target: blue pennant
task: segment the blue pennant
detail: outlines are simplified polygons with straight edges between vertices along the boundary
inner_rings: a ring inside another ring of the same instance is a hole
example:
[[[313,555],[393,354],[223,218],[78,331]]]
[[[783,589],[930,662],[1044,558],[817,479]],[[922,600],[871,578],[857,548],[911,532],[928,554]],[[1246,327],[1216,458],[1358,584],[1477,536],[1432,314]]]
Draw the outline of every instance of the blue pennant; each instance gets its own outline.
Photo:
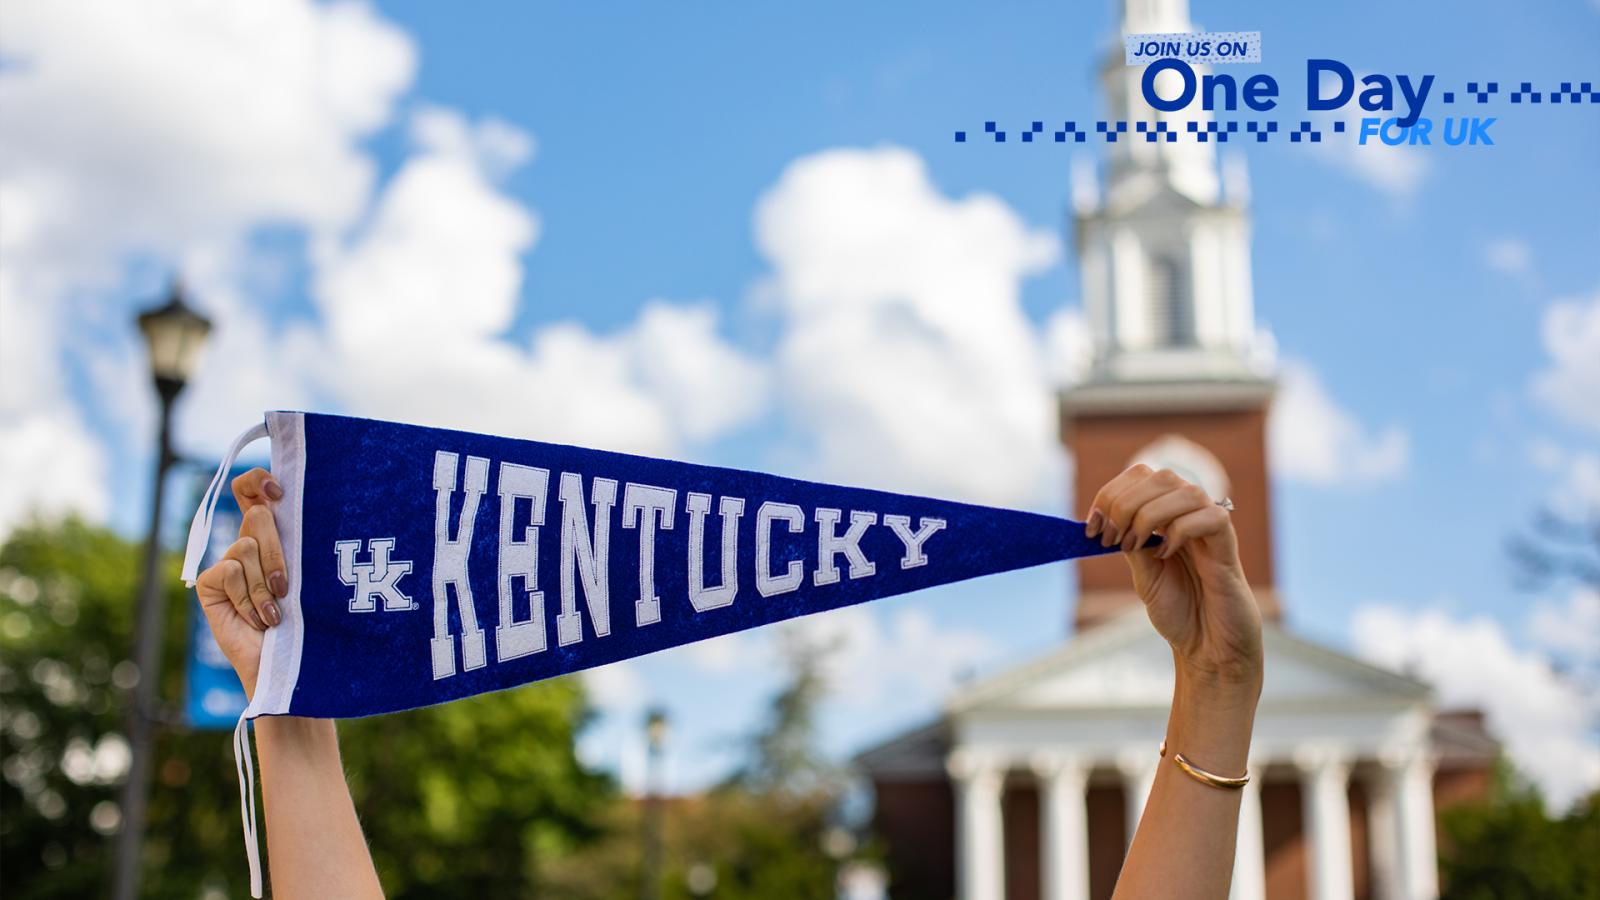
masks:
[[[320,414],[279,412],[241,438],[240,446],[264,434],[272,439],[272,471],[287,493],[275,512],[291,571],[282,624],[268,631],[258,687],[248,714],[353,717],[408,709],[501,689],[797,617],[984,575],[1109,551],[1085,537],[1082,523],[1050,516],[540,442]],[[184,578],[193,580],[199,553],[192,541]],[[201,542],[209,532],[204,505],[194,523]]]

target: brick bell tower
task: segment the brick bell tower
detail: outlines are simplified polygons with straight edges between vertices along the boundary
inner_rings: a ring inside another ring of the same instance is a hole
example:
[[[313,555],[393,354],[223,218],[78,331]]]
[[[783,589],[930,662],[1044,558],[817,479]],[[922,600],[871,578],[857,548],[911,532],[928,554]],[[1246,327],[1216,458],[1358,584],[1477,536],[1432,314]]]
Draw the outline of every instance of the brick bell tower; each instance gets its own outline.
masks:
[[[1231,497],[1244,569],[1267,619],[1282,618],[1274,581],[1265,419],[1274,389],[1271,338],[1258,333],[1253,317],[1247,182],[1241,161],[1220,177],[1214,143],[1197,141],[1186,125],[1193,119],[1202,132],[1211,116],[1196,104],[1175,113],[1157,113],[1140,100],[1141,67],[1125,66],[1120,39],[1100,70],[1111,120],[1166,122],[1178,140],[1147,142],[1132,123],[1110,150],[1098,173],[1091,166],[1075,169],[1073,184],[1075,242],[1093,350],[1088,377],[1060,395],[1061,437],[1075,461],[1075,512],[1082,516],[1098,487],[1135,462],[1174,470],[1202,486],[1216,498]],[[1074,627],[1081,632],[1138,603],[1124,562],[1113,555],[1081,561]],[[1186,0],[1122,0],[1121,33],[1190,31]]]

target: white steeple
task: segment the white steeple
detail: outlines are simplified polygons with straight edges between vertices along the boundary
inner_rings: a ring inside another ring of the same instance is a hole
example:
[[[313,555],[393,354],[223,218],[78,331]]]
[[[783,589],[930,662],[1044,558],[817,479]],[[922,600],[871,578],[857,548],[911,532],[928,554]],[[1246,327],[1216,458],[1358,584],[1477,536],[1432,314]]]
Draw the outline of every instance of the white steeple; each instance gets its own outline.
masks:
[[[1120,34],[1141,33],[1181,32],[1190,30],[1188,0],[1120,0]]]
[[[1139,85],[1145,67],[1125,65],[1120,37],[1132,33],[1189,31],[1187,0],[1121,0],[1119,39],[1101,70],[1109,122],[1128,121],[1127,131],[1107,146],[1100,191],[1075,177],[1074,202],[1082,288],[1094,343],[1091,381],[1255,379],[1264,374],[1256,345],[1250,270],[1246,181],[1241,162],[1230,160],[1227,194],[1219,174],[1215,138],[1201,143],[1187,128],[1191,120],[1203,131],[1212,118],[1197,102],[1173,114],[1154,111],[1142,98]],[[1177,139],[1150,142],[1137,129],[1137,122],[1165,122]],[[1174,96],[1174,89],[1162,89],[1163,96]]]

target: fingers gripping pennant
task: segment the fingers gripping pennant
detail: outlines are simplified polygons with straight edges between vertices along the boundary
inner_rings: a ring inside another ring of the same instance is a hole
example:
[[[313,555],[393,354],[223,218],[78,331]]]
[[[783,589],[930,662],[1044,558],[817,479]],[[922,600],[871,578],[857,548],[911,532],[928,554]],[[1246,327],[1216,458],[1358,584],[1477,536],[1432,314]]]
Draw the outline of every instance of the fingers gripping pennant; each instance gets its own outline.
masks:
[[[276,412],[266,417],[274,477],[286,491],[274,514],[289,567],[289,593],[280,600],[282,623],[266,632],[257,689],[245,718],[268,714],[347,718],[408,709],[518,685],[779,621],[979,576],[1109,551],[1085,537],[1082,523],[1042,515],[545,443],[311,413]],[[261,425],[241,436],[195,517],[183,577],[192,583],[209,529],[209,514],[233,455],[260,435]]]

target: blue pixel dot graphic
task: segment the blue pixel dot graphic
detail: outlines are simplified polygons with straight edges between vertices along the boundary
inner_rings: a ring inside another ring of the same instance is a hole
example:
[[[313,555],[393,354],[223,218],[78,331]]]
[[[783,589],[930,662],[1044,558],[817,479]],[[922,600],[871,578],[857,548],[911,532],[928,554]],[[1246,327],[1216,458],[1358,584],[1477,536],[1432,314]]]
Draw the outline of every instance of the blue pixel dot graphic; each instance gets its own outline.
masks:
[[[1054,133],[1055,141],[1059,143],[1067,141],[1069,134],[1073,141],[1079,143],[1083,142],[1086,138],[1085,133],[1078,128],[1074,121],[1068,121],[1064,123],[1064,129]]]
[[[1572,82],[1561,82],[1558,90],[1552,93],[1550,99],[1551,103],[1569,102],[1574,104],[1583,102],[1584,95],[1588,93],[1590,85],[1580,85],[1579,89],[1575,89]]]
[[[1113,143],[1117,141],[1119,135],[1128,132],[1128,123],[1125,121],[1110,122],[1106,121],[1099,121],[1096,123],[1097,131],[1105,136],[1105,141],[1109,143]]]
[[[1247,123],[1247,130],[1256,136],[1257,142],[1265,143],[1269,141],[1270,135],[1278,131],[1278,123],[1274,121],[1260,121],[1252,120]]]
[[[1512,91],[1509,97],[1511,102],[1520,104],[1525,101],[1534,104],[1542,103],[1542,94],[1535,90],[1530,82],[1521,82],[1517,90]]]

